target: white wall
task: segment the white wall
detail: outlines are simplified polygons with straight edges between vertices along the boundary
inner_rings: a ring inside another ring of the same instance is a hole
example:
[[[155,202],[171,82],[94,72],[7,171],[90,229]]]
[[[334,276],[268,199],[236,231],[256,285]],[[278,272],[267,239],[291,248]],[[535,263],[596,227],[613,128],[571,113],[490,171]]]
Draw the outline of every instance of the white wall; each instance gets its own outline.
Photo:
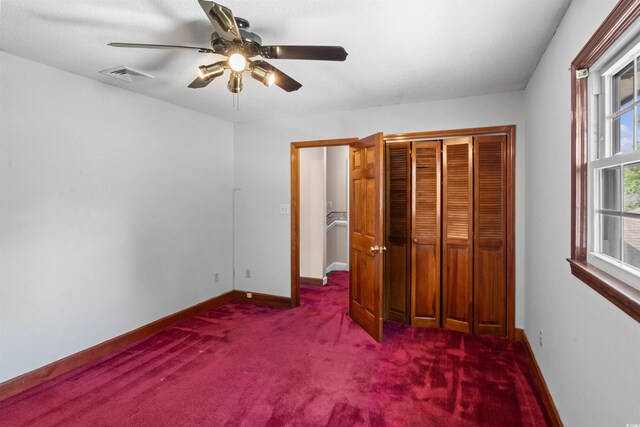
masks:
[[[300,277],[323,279],[324,271],[326,248],[326,217],[325,210],[326,188],[326,149],[322,147],[300,149],[299,153],[300,169]]]
[[[233,128],[230,123],[0,52],[0,179],[0,322],[0,381],[6,380],[232,289],[231,244],[233,161]],[[219,283],[214,283],[214,273],[219,272]]]
[[[335,146],[326,148],[327,158],[327,170],[326,174],[327,188],[327,201],[332,201],[332,209],[327,209],[327,213],[332,211],[339,212],[346,212],[348,208],[348,195],[347,191],[348,175],[349,146]]]
[[[327,171],[326,175],[327,185],[327,201],[332,201],[332,208],[326,210],[327,213],[334,212],[347,212],[348,208],[348,172],[349,150],[349,146],[336,146],[326,148],[327,158]],[[347,265],[349,261],[348,252],[348,225],[336,225],[326,232],[326,254],[325,269],[335,262]]]
[[[640,325],[586,285],[572,276],[566,259],[570,254],[570,150],[570,77],[567,70],[572,60],[615,5],[615,0],[573,0],[562,22],[525,91],[527,156],[526,161],[526,195],[527,217],[525,232],[526,250],[525,329],[564,424],[568,426],[623,426],[629,423],[640,423]],[[538,330],[543,330],[543,348],[538,345]]]
[[[290,202],[290,143],[295,141],[366,136],[376,132],[395,133],[513,124],[517,126],[516,137],[516,324],[522,327],[523,317],[524,247],[523,243],[524,199],[524,170],[525,148],[523,93],[519,91],[449,100],[387,106],[359,110],[236,124],[234,136],[235,184],[243,190],[239,192],[236,241],[236,265],[243,271],[247,268],[252,270],[251,280],[239,275],[236,286],[240,289],[248,289],[283,296],[290,296],[290,217],[279,213],[279,204]]]

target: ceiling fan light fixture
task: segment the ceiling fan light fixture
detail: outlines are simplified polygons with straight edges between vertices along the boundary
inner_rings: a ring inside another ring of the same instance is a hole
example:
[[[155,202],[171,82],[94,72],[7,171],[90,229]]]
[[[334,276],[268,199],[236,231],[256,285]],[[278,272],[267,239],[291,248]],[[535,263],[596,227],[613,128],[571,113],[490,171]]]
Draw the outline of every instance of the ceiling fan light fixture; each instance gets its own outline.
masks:
[[[242,54],[238,53],[234,53],[229,57],[228,62],[229,66],[233,71],[237,72],[241,72],[245,70],[247,65],[247,61],[246,59]]]
[[[229,90],[229,91],[235,94],[239,93],[242,89],[243,85],[242,84],[242,76],[241,74],[237,72],[232,72],[227,86]]]
[[[211,0],[197,0],[213,27],[210,47],[157,44],[139,43],[109,43],[110,46],[122,48],[175,49],[195,51],[199,53],[214,54],[225,57],[222,61],[209,65],[199,66],[199,75],[186,87],[194,89],[204,88],[215,79],[222,76],[228,68],[232,72],[227,85],[231,92],[237,95],[242,89],[242,73],[249,71],[254,78],[267,86],[275,85],[287,92],[294,92],[301,88],[301,84],[277,68],[262,60],[255,60],[256,55],[268,59],[339,61],[344,61],[348,55],[345,49],[339,46],[278,45],[264,46],[260,37],[249,30],[249,22],[241,18],[236,18],[230,9]]]
[[[263,68],[258,66],[254,66],[251,70],[251,76],[255,79],[261,82],[268,87],[272,85],[275,81],[275,74],[273,71],[267,70]]]
[[[199,67],[199,75],[201,79],[208,82],[223,74],[225,69],[223,65],[219,63],[216,63],[208,65],[203,65]]]

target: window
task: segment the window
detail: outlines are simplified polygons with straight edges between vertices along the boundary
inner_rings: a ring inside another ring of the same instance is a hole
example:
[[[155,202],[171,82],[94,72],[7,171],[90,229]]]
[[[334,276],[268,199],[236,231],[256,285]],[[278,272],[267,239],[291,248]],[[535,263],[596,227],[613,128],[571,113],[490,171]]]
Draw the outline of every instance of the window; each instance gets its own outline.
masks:
[[[571,256],[568,260],[573,274],[640,323],[640,58],[640,2],[632,0],[620,0],[611,13],[571,63],[572,85],[572,211]],[[584,69],[590,71],[585,79]]]
[[[588,182],[590,186],[589,215],[590,226],[588,235],[589,249],[586,260],[613,275],[640,289],[640,93],[640,65],[639,61],[640,43],[633,43],[625,48],[605,65],[600,65],[611,53],[605,54],[602,59],[592,66],[590,72],[590,122],[591,135]]]

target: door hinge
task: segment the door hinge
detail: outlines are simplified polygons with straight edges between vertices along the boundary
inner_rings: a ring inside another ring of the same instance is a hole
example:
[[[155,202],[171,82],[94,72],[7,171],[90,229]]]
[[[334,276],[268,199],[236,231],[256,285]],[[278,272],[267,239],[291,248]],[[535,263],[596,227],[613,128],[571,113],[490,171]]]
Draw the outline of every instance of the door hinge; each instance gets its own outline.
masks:
[[[576,70],[576,79],[580,79],[585,78],[589,76],[589,70],[587,69],[578,69],[580,70]]]

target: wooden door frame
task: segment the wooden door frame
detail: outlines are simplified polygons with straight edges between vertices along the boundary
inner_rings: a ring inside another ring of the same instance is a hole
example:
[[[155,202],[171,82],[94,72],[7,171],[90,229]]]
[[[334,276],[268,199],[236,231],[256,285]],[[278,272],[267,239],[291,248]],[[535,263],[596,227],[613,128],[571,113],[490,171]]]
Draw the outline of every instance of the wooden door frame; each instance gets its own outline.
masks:
[[[515,340],[515,137],[516,125],[507,125],[505,126],[498,126],[447,130],[384,135],[385,143],[413,141],[469,136],[478,136],[494,134],[506,134],[507,140],[506,154],[507,180],[507,283],[507,339]]]
[[[360,139],[358,138],[342,138],[344,139],[321,140],[294,142],[291,143],[291,199],[290,203],[291,223],[291,307],[298,307],[300,304],[299,298],[300,284],[300,173],[299,150],[303,148],[331,147],[338,146],[349,146]]]

